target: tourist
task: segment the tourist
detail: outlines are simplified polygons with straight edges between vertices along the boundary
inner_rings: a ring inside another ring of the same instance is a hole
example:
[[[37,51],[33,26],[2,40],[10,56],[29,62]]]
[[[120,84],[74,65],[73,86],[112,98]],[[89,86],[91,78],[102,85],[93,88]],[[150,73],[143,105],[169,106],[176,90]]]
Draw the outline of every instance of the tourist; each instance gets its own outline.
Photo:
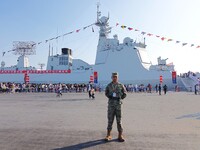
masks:
[[[162,88],[160,83],[158,87],[159,95],[161,95]]]
[[[166,96],[167,90],[168,88],[166,84],[163,86],[164,93]]]
[[[158,87],[157,83],[155,87],[156,93],[158,92]]]
[[[95,100],[95,90],[96,89],[92,88],[90,93],[93,100],[94,98]]]
[[[93,96],[91,95],[92,85],[90,81],[88,85],[88,90],[89,98],[91,98]]]

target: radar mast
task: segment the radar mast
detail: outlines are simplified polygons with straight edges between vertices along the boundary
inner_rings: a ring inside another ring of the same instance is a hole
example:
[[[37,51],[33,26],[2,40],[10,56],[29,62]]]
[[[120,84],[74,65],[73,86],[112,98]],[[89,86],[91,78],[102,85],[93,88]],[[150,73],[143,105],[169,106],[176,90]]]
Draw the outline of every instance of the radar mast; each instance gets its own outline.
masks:
[[[109,19],[109,15],[108,13],[108,17],[102,16],[101,18],[101,11],[99,10],[100,4],[101,3],[97,3],[97,20],[95,24],[97,26],[100,28],[99,35],[100,39],[102,37],[107,38],[109,33],[111,33],[111,27],[109,27],[109,21],[108,23]]]

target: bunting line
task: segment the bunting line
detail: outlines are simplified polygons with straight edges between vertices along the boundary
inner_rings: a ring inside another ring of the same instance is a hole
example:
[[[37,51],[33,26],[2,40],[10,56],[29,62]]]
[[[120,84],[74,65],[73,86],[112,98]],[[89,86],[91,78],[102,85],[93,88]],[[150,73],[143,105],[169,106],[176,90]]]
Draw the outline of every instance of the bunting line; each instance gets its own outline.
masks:
[[[92,32],[94,32],[94,30],[93,25],[96,23],[92,23],[92,24],[85,26],[76,30],[71,31],[63,34],[62,35],[58,35],[58,36],[47,39],[43,41],[38,42],[32,45],[32,46],[39,45],[43,43],[46,43],[53,40],[56,40],[62,37],[69,35],[73,33],[78,33],[82,30],[84,30],[90,27],[92,27]],[[13,50],[4,51],[3,50],[2,55],[3,57],[6,53],[10,52],[15,51],[15,49],[11,49]]]
[[[124,25],[120,25],[119,23],[116,23],[116,27],[120,26],[122,29],[128,29],[129,31],[133,31],[138,32],[143,35],[146,35],[150,37],[154,37],[158,38],[163,41],[172,42],[174,41],[176,44],[182,44],[180,45],[185,46],[187,45],[191,47],[193,47],[200,48],[200,45],[194,44],[193,43],[189,44],[188,42],[182,42],[179,40],[175,40],[170,38],[166,38],[168,37],[158,35],[143,31],[141,31],[138,29]]]

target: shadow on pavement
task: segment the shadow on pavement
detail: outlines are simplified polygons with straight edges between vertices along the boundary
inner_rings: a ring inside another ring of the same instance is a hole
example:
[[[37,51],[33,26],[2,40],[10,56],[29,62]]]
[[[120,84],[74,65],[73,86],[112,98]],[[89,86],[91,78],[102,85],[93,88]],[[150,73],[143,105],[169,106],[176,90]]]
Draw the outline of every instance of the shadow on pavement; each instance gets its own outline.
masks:
[[[181,116],[176,118],[177,119],[181,119],[190,118],[194,118],[198,120],[200,120],[200,112],[198,113],[190,114]]]
[[[104,139],[100,139],[98,140],[90,141],[82,143],[80,143],[78,144],[65,147],[53,149],[54,150],[77,150],[89,148],[94,147],[98,145],[104,144],[112,142],[115,142],[119,140],[115,139],[114,139],[108,142],[107,143]]]
[[[58,99],[56,101],[67,101],[71,102],[80,101],[93,101],[95,99],[84,98],[86,99],[82,98],[84,99],[62,99],[61,97],[61,100],[58,96]],[[54,101],[56,100],[52,100]]]

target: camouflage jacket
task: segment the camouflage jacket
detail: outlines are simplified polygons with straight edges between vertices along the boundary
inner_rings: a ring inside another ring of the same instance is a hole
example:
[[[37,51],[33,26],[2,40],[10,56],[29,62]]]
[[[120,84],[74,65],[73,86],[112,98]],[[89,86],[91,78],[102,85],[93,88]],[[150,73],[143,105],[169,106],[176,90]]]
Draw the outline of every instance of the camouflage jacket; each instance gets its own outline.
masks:
[[[106,88],[105,93],[106,97],[108,97],[110,99],[120,99],[118,100],[123,99],[126,97],[126,90],[123,84],[119,83],[119,82],[115,84],[112,82],[108,84]],[[116,97],[113,97],[113,93],[116,93]]]

